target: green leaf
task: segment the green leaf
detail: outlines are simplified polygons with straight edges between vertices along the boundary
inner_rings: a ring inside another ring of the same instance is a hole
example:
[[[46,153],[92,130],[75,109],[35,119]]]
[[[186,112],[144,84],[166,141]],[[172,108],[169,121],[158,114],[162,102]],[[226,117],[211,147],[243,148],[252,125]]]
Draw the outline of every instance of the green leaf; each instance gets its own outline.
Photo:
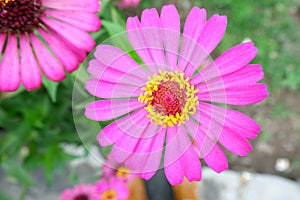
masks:
[[[3,137],[1,137],[0,146],[0,153],[1,155],[11,146],[17,142],[18,142],[18,138],[15,135],[11,134],[7,134]]]
[[[59,82],[55,82],[48,80],[50,79],[44,78],[43,79],[43,84],[46,89],[48,94],[52,101],[53,102],[55,103],[57,100],[57,89],[59,85]]]
[[[5,162],[1,165],[3,170],[4,170],[6,174],[14,179],[18,182],[24,185],[28,186],[32,186],[35,184],[28,171],[21,166],[19,162],[12,160],[10,160]]]
[[[112,0],[101,0],[101,9],[99,14],[98,12],[98,16],[102,16],[103,12],[105,12],[107,8],[107,6],[110,4],[108,3]]]
[[[124,17],[122,16],[121,15],[118,11],[115,6],[112,6],[111,9],[111,14],[112,22],[116,24],[118,24],[124,27],[126,24],[124,20]]]
[[[106,20],[102,20],[102,24],[103,26],[108,32],[110,36],[114,36],[115,35],[126,31],[124,26],[122,26],[119,24],[114,23]]]
[[[12,200],[13,199],[9,194],[4,191],[0,189],[0,199],[3,200]]]
[[[108,31],[108,33],[111,37],[105,41],[103,42],[107,44],[113,45],[121,49],[125,52],[127,52],[132,51],[132,47],[129,42],[125,31],[125,27],[115,23],[109,22],[111,21],[102,20],[103,27]]]

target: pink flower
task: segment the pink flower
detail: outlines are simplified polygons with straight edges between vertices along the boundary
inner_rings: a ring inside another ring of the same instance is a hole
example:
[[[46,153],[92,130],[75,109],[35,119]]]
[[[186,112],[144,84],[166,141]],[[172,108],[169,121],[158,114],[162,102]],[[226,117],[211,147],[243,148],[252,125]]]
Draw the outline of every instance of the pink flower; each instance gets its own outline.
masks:
[[[107,45],[99,45],[94,54],[96,59],[90,61],[88,71],[94,78],[87,80],[87,90],[93,95],[103,99],[87,104],[85,115],[92,120],[103,121],[119,118],[101,130],[97,138],[101,146],[114,145],[111,154],[113,158],[119,162],[125,162],[125,166],[129,168],[134,172],[139,172],[141,177],[148,179],[152,177],[160,166],[164,167],[165,174],[171,184],[180,184],[185,177],[190,181],[199,181],[202,175],[199,157],[205,161],[208,166],[218,173],[228,168],[228,163],[225,155],[219,145],[240,156],[245,156],[253,148],[247,139],[256,137],[260,130],[259,125],[249,117],[241,113],[215,104],[247,105],[260,102],[268,96],[266,85],[258,83],[264,76],[262,68],[259,64],[248,64],[256,56],[257,50],[252,42],[244,43],[233,47],[214,60],[210,60],[209,56],[221,40],[225,32],[227,21],[227,17],[215,14],[206,21],[206,10],[195,7],[191,10],[185,22],[182,37],[180,33],[180,20],[178,12],[173,5],[163,6],[160,17],[156,9],[150,9],[143,11],[140,22],[137,17],[129,18],[126,25],[128,38],[132,46],[143,62],[143,67],[121,50],[113,46]]]
[[[95,186],[89,185],[81,184],[74,187],[75,188],[65,190],[60,196],[60,200],[99,200],[99,194],[96,193]]]
[[[140,2],[140,0],[121,0],[121,1],[116,3],[117,6],[123,9],[125,8],[132,7],[137,7]]]
[[[120,163],[114,160],[111,155],[108,155],[107,159],[103,166],[103,177],[108,178],[114,176],[124,181],[125,183],[130,181],[134,178],[137,177],[132,173],[131,173],[130,169],[126,168],[123,163]]]
[[[104,178],[98,183],[95,185],[97,193],[101,196],[100,197],[98,200],[126,200],[129,196],[129,191],[126,185],[123,180],[119,179],[115,177],[112,177],[108,179]]]
[[[96,43],[87,32],[92,31],[97,31],[100,27],[100,21],[96,14],[99,9],[99,0],[89,0],[85,1],[77,0],[6,0],[0,2],[0,52],[4,52],[2,56],[0,55],[0,91],[4,92],[17,90],[21,82],[27,90],[33,90],[41,87],[42,79],[42,73],[49,79],[53,81],[62,81],[65,77],[65,71],[70,73],[77,69],[79,65],[86,57],[86,53],[92,50]]]

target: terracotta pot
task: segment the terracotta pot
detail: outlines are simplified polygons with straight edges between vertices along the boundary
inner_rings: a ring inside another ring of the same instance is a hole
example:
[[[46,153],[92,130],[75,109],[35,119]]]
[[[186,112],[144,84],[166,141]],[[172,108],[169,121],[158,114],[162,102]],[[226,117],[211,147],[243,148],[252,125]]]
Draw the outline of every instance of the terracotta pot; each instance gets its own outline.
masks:
[[[130,193],[128,200],[148,200],[145,186],[144,181],[140,178],[137,177],[129,182],[128,185]]]
[[[172,187],[174,195],[174,200],[198,200],[200,199],[197,194],[197,183],[195,182],[190,182],[185,179],[184,179],[183,183],[179,185],[174,186]]]

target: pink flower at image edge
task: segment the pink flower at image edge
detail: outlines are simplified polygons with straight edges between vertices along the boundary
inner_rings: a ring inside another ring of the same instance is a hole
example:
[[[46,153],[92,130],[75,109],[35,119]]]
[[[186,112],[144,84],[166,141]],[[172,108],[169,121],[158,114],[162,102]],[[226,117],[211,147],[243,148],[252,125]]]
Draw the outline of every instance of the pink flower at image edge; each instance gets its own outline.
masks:
[[[140,176],[148,180],[152,177],[160,166],[162,160],[165,173],[168,180],[172,185],[181,183],[185,177],[190,181],[200,181],[202,176],[201,164],[199,158],[203,159],[210,168],[219,173],[228,168],[228,161],[219,144],[231,152],[240,156],[246,156],[253,148],[248,140],[256,137],[260,130],[259,125],[249,117],[237,111],[215,105],[215,103],[243,106],[257,103],[265,99],[269,95],[265,84],[257,83],[265,76],[259,64],[248,64],[256,56],[257,50],[252,42],[244,43],[235,46],[225,52],[213,61],[209,61],[208,57],[222,39],[227,25],[227,18],[216,14],[206,20],[206,10],[195,7],[191,10],[185,21],[182,38],[180,34],[180,18],[177,10],[174,5],[163,6],[160,17],[156,9],[148,9],[143,11],[140,22],[137,17],[130,17],[127,21],[126,27],[128,39],[148,70],[144,69],[134,60],[120,49],[109,45],[99,45],[94,54],[96,59],[90,61],[88,71],[94,77],[87,80],[86,88],[90,94],[99,98],[105,98],[105,100],[97,100],[86,105],[85,115],[90,119],[98,121],[104,121],[119,118],[101,130],[97,138],[101,146],[113,145],[111,156],[118,162],[124,162],[125,166],[140,174]]]
[[[66,77],[66,71],[70,73],[77,69],[79,65],[86,57],[86,53],[91,51],[95,45],[95,40],[86,32],[94,32],[100,29],[101,23],[96,14],[100,8],[100,4],[99,0],[89,0],[85,1],[73,0],[31,0],[17,1],[9,0],[0,2],[0,52],[4,52],[0,57],[0,92],[16,91],[21,83],[28,90],[33,90],[41,87],[42,81],[42,73],[52,81],[61,81]]]
[[[122,9],[130,7],[137,7],[140,2],[140,0],[121,0],[120,2],[116,2],[115,4]]]

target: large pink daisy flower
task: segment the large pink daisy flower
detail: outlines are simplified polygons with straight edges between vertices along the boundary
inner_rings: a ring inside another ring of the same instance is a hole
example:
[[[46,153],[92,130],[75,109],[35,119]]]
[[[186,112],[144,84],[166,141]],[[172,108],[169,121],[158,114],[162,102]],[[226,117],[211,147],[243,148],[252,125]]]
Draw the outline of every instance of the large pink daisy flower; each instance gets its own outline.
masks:
[[[99,0],[88,0],[84,1],[78,0],[0,0],[0,91],[16,91],[21,83],[28,90],[36,89],[40,87],[42,82],[42,73],[49,79],[53,81],[60,81],[65,78],[65,71],[72,72],[78,68],[79,63],[85,59],[86,53],[93,49],[95,42],[87,32],[92,31],[97,31],[100,26],[100,21],[96,14],[100,8]]]
[[[145,179],[151,178],[160,166],[164,167],[165,174],[171,184],[180,184],[185,177],[190,181],[197,181],[201,179],[201,167],[199,156],[216,172],[220,172],[228,168],[227,159],[219,144],[235,154],[245,157],[252,148],[247,138],[255,138],[261,129],[257,123],[247,116],[239,112],[222,107],[218,104],[245,105],[257,103],[266,98],[268,94],[265,84],[256,83],[264,77],[261,65],[248,63],[257,55],[257,50],[252,42],[240,44],[231,48],[213,61],[209,59],[209,55],[220,42],[225,32],[227,22],[227,18],[216,14],[206,20],[206,10],[195,7],[191,10],[185,22],[182,37],[180,33],[180,18],[177,10],[173,5],[163,6],[160,17],[156,9],[150,9],[143,11],[140,22],[137,17],[129,18],[126,26],[128,38],[133,48],[144,63],[139,64],[123,51],[113,46],[107,45],[99,45],[94,54],[96,58],[90,62],[88,72],[95,77],[87,80],[87,90],[93,95],[103,99],[87,104],[85,113],[88,118],[99,121],[103,121],[117,118],[114,122],[105,127],[99,134],[97,138],[101,146],[113,145],[111,156],[119,162],[125,162],[125,166],[139,173]]]
[[[91,185],[80,184],[71,189],[67,189],[61,193],[60,198],[60,200],[99,200],[99,195],[96,191],[96,187]]]
[[[102,179],[95,185],[97,193],[99,194],[99,200],[124,200],[128,199],[129,195],[129,191],[124,181],[121,179],[115,177],[112,177],[108,178],[104,178]]]

